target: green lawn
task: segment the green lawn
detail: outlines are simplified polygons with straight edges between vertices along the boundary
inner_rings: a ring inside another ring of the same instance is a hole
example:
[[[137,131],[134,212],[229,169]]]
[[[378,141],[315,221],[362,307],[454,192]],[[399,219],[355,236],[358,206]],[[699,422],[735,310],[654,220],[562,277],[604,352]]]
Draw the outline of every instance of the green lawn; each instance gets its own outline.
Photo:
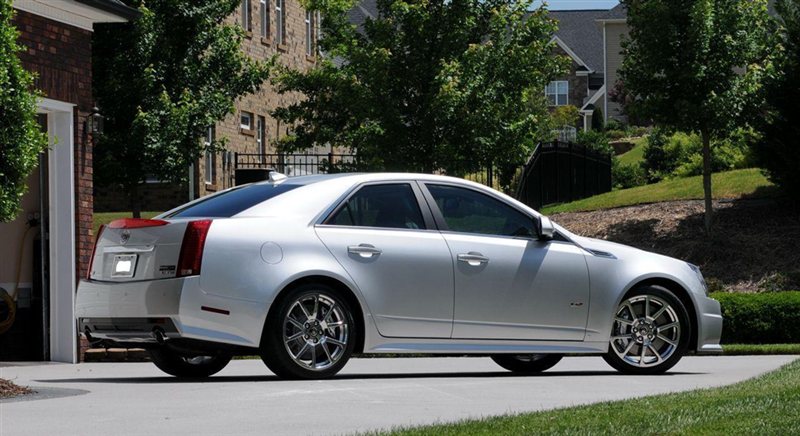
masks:
[[[622,190],[614,191],[568,203],[544,207],[541,212],[548,215],[556,213],[586,211],[604,209],[648,203],[676,200],[703,199],[703,190],[701,176],[667,180],[653,184]],[[744,169],[712,174],[712,180],[713,198],[738,198],[751,195],[765,195],[773,191],[774,185],[765,178],[760,169]]]
[[[635,145],[632,149],[618,157],[620,164],[627,165],[635,164],[638,165],[643,159],[644,147],[647,141],[647,137],[641,137],[634,140]]]
[[[109,223],[112,221],[123,218],[132,218],[132,212],[109,212],[105,213],[93,213],[93,235],[97,235],[100,225]],[[141,218],[151,218],[163,212],[145,211],[147,212],[141,212]]]
[[[723,344],[724,355],[800,355],[800,344]]]
[[[543,412],[498,417],[448,424],[396,430],[382,434],[405,435],[511,435],[534,434],[571,435],[607,434],[612,435],[624,434],[717,435],[758,434],[769,435],[796,434],[800,428],[800,361],[796,361],[778,370],[750,380],[726,387],[647,397],[633,400],[610,402]]]

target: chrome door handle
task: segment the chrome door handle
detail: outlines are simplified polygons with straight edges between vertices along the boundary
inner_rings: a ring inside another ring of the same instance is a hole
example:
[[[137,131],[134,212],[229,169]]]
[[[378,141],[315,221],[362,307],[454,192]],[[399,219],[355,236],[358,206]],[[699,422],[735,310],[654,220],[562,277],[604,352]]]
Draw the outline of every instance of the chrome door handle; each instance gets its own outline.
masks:
[[[363,258],[371,258],[374,256],[381,255],[382,251],[370,244],[361,244],[357,245],[352,245],[347,247],[348,253],[352,254],[356,254]]]
[[[478,266],[482,264],[488,264],[489,258],[477,252],[470,252],[465,254],[457,254],[457,260],[459,261],[468,263],[471,266]]]

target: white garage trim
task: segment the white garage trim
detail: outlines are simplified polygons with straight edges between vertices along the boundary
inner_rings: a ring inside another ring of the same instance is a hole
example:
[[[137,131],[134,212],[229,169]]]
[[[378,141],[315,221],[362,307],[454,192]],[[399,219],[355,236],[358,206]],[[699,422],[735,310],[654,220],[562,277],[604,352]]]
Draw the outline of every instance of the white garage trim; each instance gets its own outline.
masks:
[[[47,114],[50,149],[48,160],[49,238],[49,259],[50,359],[54,361],[73,363],[77,363],[77,350],[74,305],[76,288],[75,265],[76,242],[75,236],[74,143],[74,104],[44,98],[39,105],[39,111]]]

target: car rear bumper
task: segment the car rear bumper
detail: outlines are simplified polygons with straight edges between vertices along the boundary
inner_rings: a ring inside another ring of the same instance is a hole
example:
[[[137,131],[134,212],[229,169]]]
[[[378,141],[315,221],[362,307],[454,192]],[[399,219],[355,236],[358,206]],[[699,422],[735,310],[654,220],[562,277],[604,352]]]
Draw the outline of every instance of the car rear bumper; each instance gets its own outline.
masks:
[[[703,296],[699,296],[696,301],[697,307],[699,325],[698,326],[698,338],[696,351],[700,354],[720,354],[723,350],[720,341],[722,332],[723,322],[720,303],[713,299]]]
[[[76,300],[76,313],[80,331],[93,339],[100,339],[118,342],[148,344],[162,342],[166,339],[173,339],[182,337],[179,327],[180,301],[185,279],[165,279],[142,282],[115,282],[81,281]]]

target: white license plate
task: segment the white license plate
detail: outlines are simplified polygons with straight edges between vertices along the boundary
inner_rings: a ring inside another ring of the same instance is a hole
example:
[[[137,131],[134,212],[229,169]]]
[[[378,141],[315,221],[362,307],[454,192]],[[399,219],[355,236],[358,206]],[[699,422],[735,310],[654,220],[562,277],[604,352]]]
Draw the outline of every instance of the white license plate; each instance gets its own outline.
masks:
[[[136,265],[138,255],[115,255],[113,260],[112,271],[112,277],[134,277]]]

